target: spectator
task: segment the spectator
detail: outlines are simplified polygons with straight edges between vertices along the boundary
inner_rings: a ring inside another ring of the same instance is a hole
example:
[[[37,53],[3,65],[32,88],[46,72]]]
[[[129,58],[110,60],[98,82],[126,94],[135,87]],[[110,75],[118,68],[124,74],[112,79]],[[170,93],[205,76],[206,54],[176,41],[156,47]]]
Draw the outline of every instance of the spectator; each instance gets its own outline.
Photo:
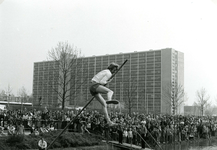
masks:
[[[42,127],[40,127],[40,131],[41,133],[45,133],[48,132],[48,131],[45,126],[45,124],[42,124]]]
[[[123,128],[120,124],[118,127],[118,136],[119,134],[118,139],[120,144],[124,143],[123,142]]]
[[[132,138],[132,143],[136,145],[138,144],[138,139],[140,138],[137,138],[137,130],[135,124],[132,129],[133,139]]]
[[[4,135],[4,127],[0,126],[0,136],[3,135]]]
[[[162,118],[160,125],[161,127],[161,142],[164,143],[165,143],[166,137],[166,132],[165,128],[167,123],[166,124],[165,118]]]
[[[24,128],[24,125],[22,123],[18,123],[17,130],[17,134],[20,135],[24,135],[24,130],[25,132]]]
[[[24,127],[27,128],[28,126],[28,113],[25,113],[25,115],[24,113],[22,118]]]
[[[56,130],[52,122],[50,125],[49,131],[53,131]]]
[[[131,126],[128,131],[128,140],[131,145],[132,145],[133,134]]]
[[[34,135],[38,136],[40,134],[38,130],[38,128],[35,128],[33,132]]]
[[[47,142],[45,141],[43,137],[41,137],[38,143],[39,150],[46,150],[47,146]]]
[[[167,125],[166,128],[166,142],[168,143],[172,143],[173,132],[169,125]]]
[[[144,149],[145,149],[145,143],[148,130],[147,130],[146,126],[146,122],[142,122],[141,125],[141,131],[140,129],[141,135],[141,139],[142,137],[141,142],[141,148]]]
[[[158,128],[160,128],[158,124],[155,124],[153,127],[153,129],[152,134],[155,139],[155,142],[156,140],[159,144],[160,140],[160,129]]]
[[[11,124],[13,123],[10,123],[7,128],[8,132],[8,135],[14,135],[15,133],[15,127]]]
[[[87,121],[84,117],[80,122],[81,122],[81,129],[82,133],[88,132],[86,133],[90,134],[90,133],[87,128]]]
[[[36,127],[35,124],[32,124],[31,128],[30,129],[30,130],[31,135],[34,131]]]
[[[126,144],[127,143],[128,133],[127,129],[126,127],[123,131],[123,140]]]

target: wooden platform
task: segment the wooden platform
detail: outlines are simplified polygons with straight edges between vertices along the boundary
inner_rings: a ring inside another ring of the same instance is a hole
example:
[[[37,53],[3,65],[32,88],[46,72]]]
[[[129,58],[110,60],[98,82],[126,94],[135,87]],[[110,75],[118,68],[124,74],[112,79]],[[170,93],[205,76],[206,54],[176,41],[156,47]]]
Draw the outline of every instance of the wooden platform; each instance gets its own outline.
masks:
[[[123,143],[121,144],[117,141],[108,141],[108,143],[116,147],[123,148],[121,149],[135,150],[142,150],[141,146],[133,145],[132,143],[132,145],[128,143]],[[152,150],[154,149],[146,148],[143,150]]]

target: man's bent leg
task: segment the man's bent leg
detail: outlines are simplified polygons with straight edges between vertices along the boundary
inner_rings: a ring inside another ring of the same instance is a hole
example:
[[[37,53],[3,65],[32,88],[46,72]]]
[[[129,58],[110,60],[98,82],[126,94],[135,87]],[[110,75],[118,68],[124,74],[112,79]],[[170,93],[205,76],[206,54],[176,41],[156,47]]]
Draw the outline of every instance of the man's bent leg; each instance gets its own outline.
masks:
[[[107,94],[107,99],[108,101],[112,100],[112,97],[114,92],[110,90]]]
[[[107,100],[112,100],[112,97],[114,92],[106,87],[101,85],[99,85],[96,90],[98,93],[107,94]]]
[[[102,105],[104,114],[106,119],[109,124],[111,121],[108,114],[106,101],[104,99],[100,94],[96,94],[95,97],[101,104]]]

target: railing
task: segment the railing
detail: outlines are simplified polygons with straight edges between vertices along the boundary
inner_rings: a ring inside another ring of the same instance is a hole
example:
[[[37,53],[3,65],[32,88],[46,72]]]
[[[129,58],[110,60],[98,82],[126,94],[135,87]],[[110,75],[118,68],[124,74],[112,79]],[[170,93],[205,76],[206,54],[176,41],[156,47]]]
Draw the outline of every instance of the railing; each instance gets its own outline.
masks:
[[[144,143],[145,141],[145,143],[151,150],[151,147],[144,139],[137,131],[136,132],[139,136]]]

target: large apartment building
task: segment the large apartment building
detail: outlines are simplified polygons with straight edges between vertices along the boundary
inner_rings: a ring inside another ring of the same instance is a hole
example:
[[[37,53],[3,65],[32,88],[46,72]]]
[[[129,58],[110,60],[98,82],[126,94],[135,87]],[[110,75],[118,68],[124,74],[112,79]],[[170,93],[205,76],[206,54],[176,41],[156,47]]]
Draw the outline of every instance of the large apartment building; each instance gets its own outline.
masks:
[[[126,110],[130,109],[134,112],[153,113],[157,114],[161,113],[166,114],[164,113],[171,114],[171,107],[168,103],[168,100],[163,95],[164,88],[171,82],[173,87],[176,84],[184,86],[184,54],[171,48],[166,48],[166,49],[143,51],[127,53],[109,54],[101,56],[97,56],[78,58],[78,60],[84,64],[77,69],[81,70],[77,75],[76,80],[81,80],[82,85],[76,84],[72,81],[70,85],[71,95],[66,102],[66,106],[81,106],[93,97],[89,93],[90,80],[94,75],[103,69],[106,69],[111,62],[115,62],[120,65],[127,59],[128,61],[118,73],[108,87],[115,92],[113,98],[119,100],[120,102],[118,109]],[[37,106],[40,100],[43,105],[52,106],[57,106],[59,99],[56,91],[58,91],[58,77],[59,75],[58,62],[48,61],[43,62],[38,62],[34,63],[33,92],[34,102]],[[100,103],[94,101],[87,108],[101,109]],[[181,105],[178,112],[183,114],[183,108]],[[78,72],[74,69],[73,73]],[[86,79],[87,82],[83,83]],[[52,83],[52,87],[49,83]]]

